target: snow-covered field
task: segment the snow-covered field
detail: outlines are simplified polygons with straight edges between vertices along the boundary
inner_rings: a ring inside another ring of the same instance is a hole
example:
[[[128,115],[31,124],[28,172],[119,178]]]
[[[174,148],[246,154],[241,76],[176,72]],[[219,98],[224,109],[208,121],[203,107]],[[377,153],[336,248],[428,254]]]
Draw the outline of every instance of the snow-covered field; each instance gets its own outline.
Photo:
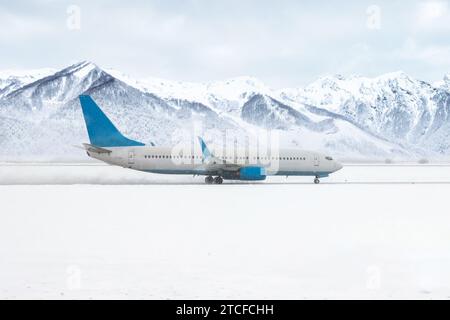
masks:
[[[191,299],[202,298],[247,299],[360,298],[450,298],[450,211],[448,205],[450,190],[450,166],[439,165],[348,166],[317,186],[311,183],[311,178],[276,177],[257,184],[236,183],[219,185],[204,185],[202,177],[153,175],[103,165],[59,164],[1,164],[0,169],[0,299],[31,298],[100,298]]]

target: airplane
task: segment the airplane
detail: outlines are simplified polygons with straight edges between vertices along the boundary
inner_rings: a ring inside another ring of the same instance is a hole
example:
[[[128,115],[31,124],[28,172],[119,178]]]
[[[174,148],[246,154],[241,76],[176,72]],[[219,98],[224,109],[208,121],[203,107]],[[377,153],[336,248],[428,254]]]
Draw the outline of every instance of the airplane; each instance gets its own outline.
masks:
[[[152,143],[146,144],[125,137],[120,132],[103,112],[90,95],[80,95],[79,98],[90,142],[82,144],[88,156],[110,164],[141,171],[164,174],[174,174],[205,175],[205,184],[222,184],[224,180],[259,181],[265,180],[267,176],[275,175],[282,176],[314,176],[314,183],[318,184],[321,178],[325,177],[343,168],[342,164],[327,155],[317,152],[295,149],[279,149],[276,155],[251,155],[249,151],[238,156],[217,156],[212,153],[202,138],[198,137],[200,148],[175,151],[170,147],[158,147]],[[272,161],[277,165],[268,165]]]

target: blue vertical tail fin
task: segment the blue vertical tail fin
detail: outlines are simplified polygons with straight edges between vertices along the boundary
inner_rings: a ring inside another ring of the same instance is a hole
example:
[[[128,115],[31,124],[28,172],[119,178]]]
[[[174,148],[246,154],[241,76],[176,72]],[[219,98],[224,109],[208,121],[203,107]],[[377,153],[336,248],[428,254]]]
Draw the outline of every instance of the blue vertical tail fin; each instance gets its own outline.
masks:
[[[95,102],[89,95],[80,95],[79,98],[90,141],[92,145],[100,147],[109,147],[132,146],[142,146],[146,144],[129,139],[122,135],[119,131],[103,112]]]
[[[202,138],[201,137],[197,137],[200,144],[202,153],[203,159],[208,160],[212,157],[212,155],[206,144]]]

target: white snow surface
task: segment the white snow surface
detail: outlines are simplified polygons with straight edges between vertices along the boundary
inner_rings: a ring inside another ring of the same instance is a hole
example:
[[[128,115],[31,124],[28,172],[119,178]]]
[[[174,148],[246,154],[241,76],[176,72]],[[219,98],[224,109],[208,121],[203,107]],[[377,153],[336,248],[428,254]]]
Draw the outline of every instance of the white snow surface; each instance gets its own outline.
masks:
[[[3,164],[0,168],[0,200],[2,204],[0,219],[0,298],[5,299],[118,299],[264,299],[401,298],[438,299],[450,297],[450,217],[446,210],[450,184],[450,165],[355,165],[346,167],[318,185],[311,184],[311,178],[272,178],[262,183],[229,183],[219,186],[204,185],[201,178],[145,174],[111,166],[67,164]]]

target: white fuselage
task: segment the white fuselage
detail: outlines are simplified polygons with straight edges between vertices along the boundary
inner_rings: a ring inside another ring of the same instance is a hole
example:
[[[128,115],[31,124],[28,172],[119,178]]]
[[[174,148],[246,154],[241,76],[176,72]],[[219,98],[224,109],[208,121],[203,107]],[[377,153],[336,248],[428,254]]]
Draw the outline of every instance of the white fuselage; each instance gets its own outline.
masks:
[[[133,147],[109,147],[110,153],[100,153],[89,151],[88,155],[112,165],[120,166],[136,170],[156,173],[173,174],[216,175],[221,175],[221,169],[215,171],[214,165],[209,162],[206,166],[207,160],[203,158],[201,150],[185,151],[176,151],[172,148],[145,146],[135,146]],[[214,162],[226,163],[227,165],[246,166],[256,166],[265,168],[267,175],[291,175],[324,177],[342,168],[341,164],[332,158],[317,152],[308,151],[296,149],[281,149],[275,154],[259,155],[250,151],[241,150],[229,155],[221,156],[215,155]]]

